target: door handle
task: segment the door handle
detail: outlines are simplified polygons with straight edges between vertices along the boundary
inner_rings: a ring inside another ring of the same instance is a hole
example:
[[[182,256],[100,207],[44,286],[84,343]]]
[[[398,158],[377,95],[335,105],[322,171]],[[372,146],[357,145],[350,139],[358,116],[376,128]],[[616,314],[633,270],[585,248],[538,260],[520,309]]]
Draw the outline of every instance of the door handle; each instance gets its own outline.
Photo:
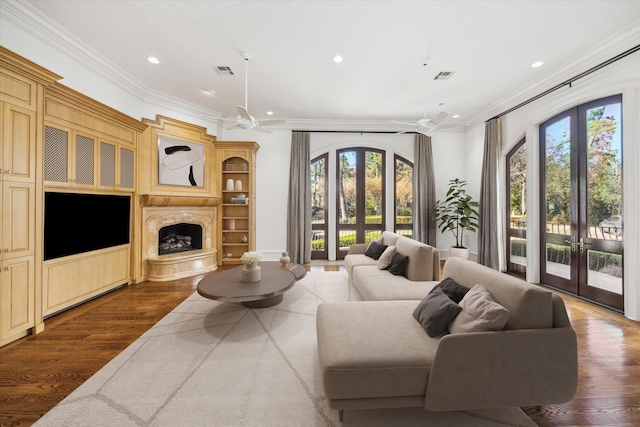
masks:
[[[576,250],[576,238],[574,237],[572,237],[571,240],[565,239],[564,241],[565,243],[569,243],[571,246],[571,250],[572,252]]]
[[[585,249],[585,247],[593,245],[590,243],[586,242],[585,243],[583,238],[581,238],[578,243],[579,249],[580,247],[580,252],[583,253]]]

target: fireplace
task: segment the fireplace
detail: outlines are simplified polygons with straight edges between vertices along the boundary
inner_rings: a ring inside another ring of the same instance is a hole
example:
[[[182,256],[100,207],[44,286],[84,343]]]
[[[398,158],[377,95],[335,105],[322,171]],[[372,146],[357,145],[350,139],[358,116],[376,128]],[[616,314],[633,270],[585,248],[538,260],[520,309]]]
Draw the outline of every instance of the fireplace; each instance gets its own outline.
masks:
[[[180,223],[163,227],[159,230],[158,243],[159,241],[158,254],[159,256],[202,249],[202,226],[197,224]]]
[[[141,200],[142,208],[142,275],[144,279],[152,281],[167,281],[209,272],[217,269],[217,236],[216,215],[219,198],[152,196],[144,195]]]

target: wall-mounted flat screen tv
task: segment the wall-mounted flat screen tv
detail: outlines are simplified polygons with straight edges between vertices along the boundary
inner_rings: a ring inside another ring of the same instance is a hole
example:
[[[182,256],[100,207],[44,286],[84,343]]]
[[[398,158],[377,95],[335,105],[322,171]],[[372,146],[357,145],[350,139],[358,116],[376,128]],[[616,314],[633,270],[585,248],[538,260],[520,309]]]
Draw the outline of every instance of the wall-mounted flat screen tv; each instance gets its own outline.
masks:
[[[45,192],[44,215],[44,259],[47,260],[130,243],[130,218],[131,196],[104,195],[77,193]]]

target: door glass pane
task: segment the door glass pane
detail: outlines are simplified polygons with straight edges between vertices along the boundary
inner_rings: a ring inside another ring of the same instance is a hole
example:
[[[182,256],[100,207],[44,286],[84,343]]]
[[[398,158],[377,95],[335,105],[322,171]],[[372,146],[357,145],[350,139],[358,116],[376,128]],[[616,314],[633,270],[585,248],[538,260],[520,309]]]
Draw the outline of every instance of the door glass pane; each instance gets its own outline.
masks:
[[[521,265],[526,267],[526,239],[513,237],[510,237],[510,262],[516,264]]]
[[[350,247],[356,243],[356,230],[349,230],[343,229],[338,232],[338,236],[339,248],[340,250],[347,251]]]
[[[570,246],[561,245],[546,243],[546,261],[547,259],[546,268],[547,272],[556,276],[562,277],[567,279],[571,278],[570,266],[571,250]]]
[[[310,164],[311,199],[312,221],[312,251],[322,251],[326,249],[325,234],[325,227],[320,227],[326,224],[325,200],[326,166],[326,159],[324,157]]]
[[[588,207],[587,211],[588,237],[612,240],[621,240],[623,232],[622,199],[622,168],[621,123],[621,103],[613,103],[586,110],[587,140],[587,175]]]
[[[395,160],[395,193],[396,197],[395,204],[395,215],[396,233],[410,237],[412,234],[412,195],[413,167],[397,157]],[[402,226],[398,227],[399,223]]]
[[[613,292],[621,295],[623,287],[622,280],[622,255],[592,250],[587,250],[588,264],[587,285]]]
[[[339,196],[338,217],[339,224],[355,224],[356,216],[356,155],[355,151],[344,151],[339,154],[338,159],[339,176],[337,185]]]
[[[365,224],[382,224],[382,209],[383,205],[382,194],[383,179],[382,168],[382,153],[367,151],[365,154],[365,166],[366,170],[365,179]]]
[[[570,191],[571,187],[570,174],[570,117],[565,117],[546,128],[545,142],[546,156],[546,168],[545,172],[546,188],[546,211],[547,233],[570,235],[570,220],[571,216],[570,203]]]
[[[509,158],[510,182],[510,227],[513,229],[526,230],[526,144],[524,144]]]

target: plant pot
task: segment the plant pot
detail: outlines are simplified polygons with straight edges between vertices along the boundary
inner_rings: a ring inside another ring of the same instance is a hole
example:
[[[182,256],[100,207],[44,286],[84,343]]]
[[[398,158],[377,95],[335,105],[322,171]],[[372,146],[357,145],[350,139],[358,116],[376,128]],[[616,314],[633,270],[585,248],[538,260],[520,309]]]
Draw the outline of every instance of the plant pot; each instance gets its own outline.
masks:
[[[468,260],[470,259],[470,251],[468,248],[464,248],[450,247],[449,252],[449,256],[452,257],[457,257],[462,258]]]

